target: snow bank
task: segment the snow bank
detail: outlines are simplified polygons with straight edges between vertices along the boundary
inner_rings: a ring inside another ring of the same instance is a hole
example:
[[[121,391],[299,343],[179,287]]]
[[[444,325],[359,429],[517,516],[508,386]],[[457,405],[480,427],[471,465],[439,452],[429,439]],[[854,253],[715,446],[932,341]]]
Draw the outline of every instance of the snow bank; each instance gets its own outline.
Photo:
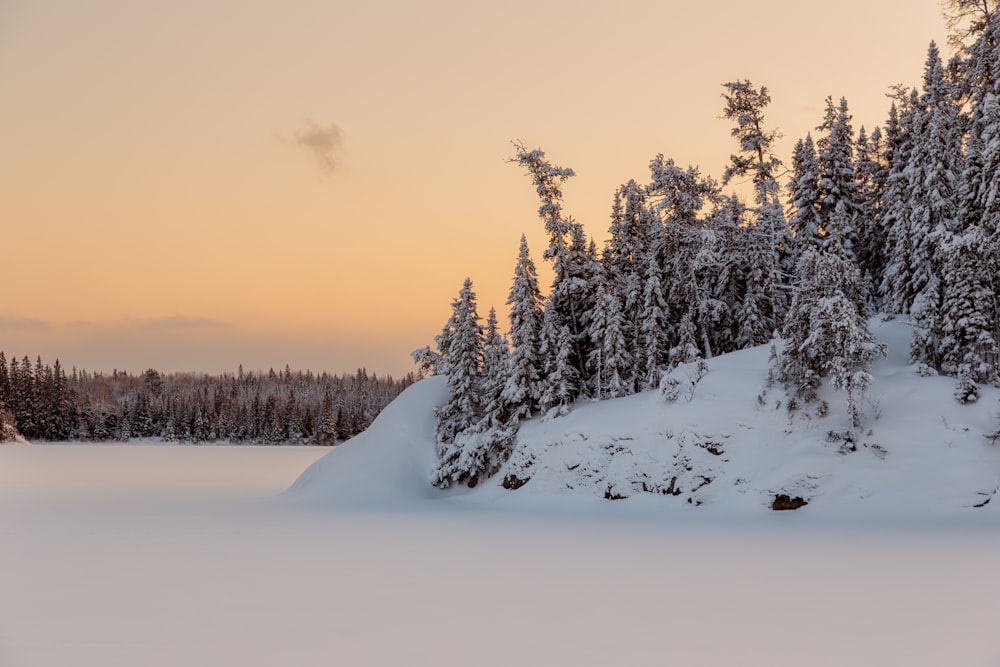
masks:
[[[992,446],[986,435],[996,429],[999,391],[983,387],[979,404],[962,405],[953,400],[954,379],[922,376],[908,363],[909,329],[906,320],[872,320],[872,330],[891,351],[873,367],[875,382],[865,405],[865,427],[851,433],[844,395],[824,386],[819,394],[827,409],[812,404],[789,412],[789,397],[781,387],[765,388],[769,353],[768,345],[708,360],[708,373],[684,365],[673,372],[675,400],[667,401],[658,390],[609,401],[578,403],[566,417],[531,420],[522,424],[514,454],[498,475],[475,489],[442,492],[431,487],[427,477],[434,463],[433,406],[445,401],[447,388],[443,378],[432,378],[412,386],[381,414],[370,429],[313,464],[287,493],[292,497],[326,505],[394,507],[441,501],[522,509],[615,507],[614,511],[687,511],[735,513],[770,511],[778,495],[808,503],[798,511],[816,516],[999,515],[1000,445]],[[508,476],[525,483],[516,492],[501,488],[502,480]]]
[[[447,385],[444,377],[432,377],[410,386],[382,411],[367,430],[335,448],[308,468],[286,493],[290,496],[313,503],[343,507],[389,507],[435,497],[439,493],[429,484],[429,473],[435,463],[434,422],[433,408],[447,399]]]

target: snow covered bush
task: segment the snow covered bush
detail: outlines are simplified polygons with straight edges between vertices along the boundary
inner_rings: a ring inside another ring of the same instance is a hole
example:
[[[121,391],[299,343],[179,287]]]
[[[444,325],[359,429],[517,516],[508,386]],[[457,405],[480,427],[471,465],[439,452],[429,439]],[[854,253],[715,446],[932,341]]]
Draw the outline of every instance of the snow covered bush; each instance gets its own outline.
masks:
[[[695,389],[698,383],[708,372],[708,367],[706,361],[700,358],[695,361],[679,365],[668,373],[664,374],[659,385],[660,392],[666,402],[674,402],[683,395],[689,402],[693,398]]]

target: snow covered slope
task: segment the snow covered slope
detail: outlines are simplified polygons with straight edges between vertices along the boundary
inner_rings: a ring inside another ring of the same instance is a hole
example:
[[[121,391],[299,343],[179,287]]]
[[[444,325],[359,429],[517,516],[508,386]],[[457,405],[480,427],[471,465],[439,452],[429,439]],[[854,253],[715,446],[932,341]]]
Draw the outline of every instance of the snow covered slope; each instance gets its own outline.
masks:
[[[514,455],[497,476],[473,490],[436,491],[427,481],[434,462],[433,406],[445,400],[444,378],[431,378],[408,389],[380,415],[370,429],[311,465],[287,494],[314,503],[343,507],[363,506],[384,507],[440,502],[520,508],[616,506],[616,513],[627,507],[646,512],[674,509],[716,513],[769,511],[779,495],[796,504],[809,503],[799,512],[829,516],[986,514],[999,517],[1000,499],[992,502],[1000,484],[1000,444],[992,445],[986,434],[996,430],[1000,391],[984,387],[979,404],[962,405],[953,400],[954,379],[922,376],[908,363],[909,329],[905,320],[872,320],[873,332],[890,347],[888,358],[875,363],[875,383],[866,403],[866,425],[857,435],[850,432],[844,397],[825,386],[820,393],[828,408],[812,405],[789,412],[787,395],[779,386],[765,390],[770,349],[765,346],[711,359],[702,378],[694,367],[680,367],[671,374],[677,381],[676,399],[668,402],[660,392],[648,392],[616,400],[578,403],[568,416],[523,422]],[[501,487],[504,478],[520,488],[513,492]]]
[[[288,495],[306,498],[345,507],[390,507],[436,496],[439,492],[429,484],[429,473],[435,462],[434,423],[433,407],[447,400],[447,385],[444,377],[432,377],[409,387],[382,411],[367,430],[334,449],[307,469],[288,491]]]

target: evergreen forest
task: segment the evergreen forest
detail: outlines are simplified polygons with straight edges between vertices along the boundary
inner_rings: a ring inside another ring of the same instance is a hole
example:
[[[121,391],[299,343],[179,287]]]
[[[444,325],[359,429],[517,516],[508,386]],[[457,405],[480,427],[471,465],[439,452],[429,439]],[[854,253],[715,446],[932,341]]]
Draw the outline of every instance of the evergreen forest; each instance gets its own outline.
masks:
[[[543,295],[528,244],[522,236],[508,301],[510,328],[501,327],[492,308],[483,323],[471,279],[466,279],[434,344],[413,352],[421,371],[446,375],[450,399],[437,409],[438,464],[431,481],[442,488],[456,483],[472,486],[495,473],[512,452],[520,420],[538,415],[558,418],[580,399],[605,400],[655,388],[670,396],[667,372],[681,364],[697,365],[714,356],[771,342],[773,352],[770,382],[783,385],[793,396],[791,411],[814,405],[823,382],[846,393],[851,425],[863,427],[862,399],[872,383],[871,364],[886,352],[868,330],[869,317],[906,317],[912,328],[910,356],[922,374],[954,377],[956,401],[976,402],[980,386],[1000,383],[1000,252],[1000,21],[995,0],[948,0],[945,5],[956,53],[946,61],[936,43],[929,44],[919,86],[889,88],[886,116],[878,126],[856,125],[846,98],[828,97],[814,131],[798,139],[787,163],[774,153],[778,130],[768,125],[769,90],[743,79],[722,85],[722,117],[729,121],[736,148],[719,180],[658,153],[648,164],[648,178],[624,182],[612,195],[606,240],[601,247],[564,208],[562,188],[574,170],[554,164],[543,151],[515,141],[512,162],[529,177],[539,199],[538,215],[549,238],[541,257],[552,264],[554,279]],[[734,193],[737,185],[750,189],[749,198]]]
[[[383,408],[416,379],[411,373],[401,380],[368,374],[365,369],[339,376],[296,371],[243,372],[213,376],[188,373],[166,374],[151,369],[137,375],[116,371],[108,375],[75,370],[67,375],[58,360],[52,366],[28,358],[8,360],[0,351],[0,422],[14,425],[16,431],[29,440],[127,441],[134,438],[158,438],[169,442],[206,443],[221,441],[252,444],[303,444],[334,445],[365,430]]]

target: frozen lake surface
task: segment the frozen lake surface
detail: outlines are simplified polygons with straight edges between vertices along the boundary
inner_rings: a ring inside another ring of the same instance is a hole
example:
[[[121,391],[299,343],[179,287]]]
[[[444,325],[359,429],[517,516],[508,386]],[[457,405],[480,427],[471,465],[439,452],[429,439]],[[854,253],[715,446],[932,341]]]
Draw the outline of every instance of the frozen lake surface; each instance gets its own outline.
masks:
[[[228,447],[105,445],[2,445],[0,454],[0,667],[217,667],[367,665],[811,665],[931,665],[994,666],[1000,664],[1000,544],[995,521],[966,520],[820,520],[795,512],[747,515],[613,511],[498,509],[446,502],[363,510],[310,507],[279,496],[326,449],[301,447]]]

